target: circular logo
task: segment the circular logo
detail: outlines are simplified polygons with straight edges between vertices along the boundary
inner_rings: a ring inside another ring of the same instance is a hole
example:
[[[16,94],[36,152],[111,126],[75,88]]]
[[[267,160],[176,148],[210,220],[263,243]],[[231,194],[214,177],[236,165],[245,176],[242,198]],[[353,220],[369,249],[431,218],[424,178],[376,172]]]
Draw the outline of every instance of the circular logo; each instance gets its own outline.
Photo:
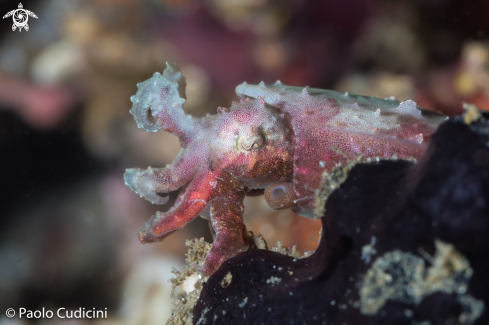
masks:
[[[12,308],[8,308],[6,311],[6,316],[10,318],[14,317],[15,315],[15,310]]]
[[[28,16],[25,10],[20,9],[19,8],[13,16],[13,19],[17,26],[23,26],[27,23],[28,17]]]

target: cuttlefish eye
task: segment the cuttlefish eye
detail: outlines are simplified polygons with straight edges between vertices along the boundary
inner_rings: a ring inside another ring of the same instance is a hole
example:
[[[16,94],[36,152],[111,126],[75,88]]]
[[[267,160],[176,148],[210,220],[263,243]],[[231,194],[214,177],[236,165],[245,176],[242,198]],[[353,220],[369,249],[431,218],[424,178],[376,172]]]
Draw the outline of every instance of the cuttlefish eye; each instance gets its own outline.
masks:
[[[260,132],[250,137],[240,137],[239,141],[239,145],[243,150],[248,151],[259,150],[265,147],[266,143],[266,138],[264,134]]]

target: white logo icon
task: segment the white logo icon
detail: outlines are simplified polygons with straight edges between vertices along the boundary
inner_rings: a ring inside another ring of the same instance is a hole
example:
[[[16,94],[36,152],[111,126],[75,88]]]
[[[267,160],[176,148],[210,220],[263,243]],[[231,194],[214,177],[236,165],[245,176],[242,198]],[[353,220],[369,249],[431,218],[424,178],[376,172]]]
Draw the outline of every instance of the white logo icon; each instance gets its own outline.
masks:
[[[30,16],[37,19],[37,15],[32,12],[28,10],[23,9],[23,5],[19,2],[18,9],[13,10],[4,15],[3,18],[4,19],[8,17],[13,16],[13,20],[14,24],[13,23],[12,30],[15,31],[18,27],[18,29],[20,33],[23,27],[27,32],[29,29],[29,27],[27,23],[28,21],[28,16]]]

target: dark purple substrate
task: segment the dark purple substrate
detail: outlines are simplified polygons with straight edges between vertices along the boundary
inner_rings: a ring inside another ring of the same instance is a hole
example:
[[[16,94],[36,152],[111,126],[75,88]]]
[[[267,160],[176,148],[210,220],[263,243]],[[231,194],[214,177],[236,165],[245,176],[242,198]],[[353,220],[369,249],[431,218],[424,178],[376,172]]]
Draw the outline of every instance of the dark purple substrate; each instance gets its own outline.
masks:
[[[452,244],[469,262],[474,271],[469,283],[468,294],[485,303],[485,311],[473,324],[489,324],[488,312],[489,294],[489,122],[479,122],[467,127],[458,116],[443,124],[433,137],[425,157],[416,164],[404,161],[383,161],[377,164],[365,164],[354,167],[346,181],[330,197],[326,205],[326,215],[322,220],[323,234],[319,247],[312,256],[298,260],[269,251],[253,250],[238,255],[226,262],[206,283],[194,311],[194,324],[374,324],[417,324],[428,320],[430,325],[443,324],[450,318],[456,324],[462,308],[455,295],[438,292],[425,297],[418,306],[390,300],[374,315],[365,316],[354,302],[359,300],[359,284],[375,259],[387,252],[398,250],[420,256],[420,248],[433,256],[435,252],[435,239]],[[373,236],[377,239],[375,245],[376,253],[367,265],[361,258],[363,246],[370,244]],[[232,275],[232,283],[223,289],[220,282],[229,271]],[[282,281],[276,285],[267,282],[273,275]],[[411,310],[413,315],[406,314],[406,310]],[[431,264],[425,260],[427,267]]]

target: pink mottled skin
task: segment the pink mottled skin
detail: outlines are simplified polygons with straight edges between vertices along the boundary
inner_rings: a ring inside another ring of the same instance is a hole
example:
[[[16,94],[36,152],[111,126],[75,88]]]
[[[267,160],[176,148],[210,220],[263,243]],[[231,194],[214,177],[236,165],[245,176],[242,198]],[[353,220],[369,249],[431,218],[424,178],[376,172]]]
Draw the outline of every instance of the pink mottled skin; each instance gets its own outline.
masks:
[[[155,73],[152,78],[139,84],[137,94],[131,98],[133,105],[131,111],[139,127],[149,132],[163,129],[178,136],[181,143],[181,150],[174,162],[164,168],[127,169],[124,177],[127,185],[136,193],[155,204],[165,204],[169,199],[161,195],[182,188],[176,203],[166,212],[157,212],[143,227],[138,236],[142,243],[160,241],[199,215],[209,220],[214,234],[214,243],[201,271],[209,276],[227,259],[248,249],[247,234],[243,221],[244,197],[265,189],[265,198],[273,209],[291,208],[300,215],[314,218],[314,192],[319,186],[322,172],[348,160],[339,150],[352,158],[359,154],[368,157],[389,158],[396,154],[399,158],[421,158],[432,133],[445,117],[420,108],[412,101],[401,102],[351,95],[325,90],[284,86],[280,82],[267,86],[262,83],[258,85],[241,84],[235,90],[242,100],[228,108],[218,107],[218,114],[196,119],[183,111],[185,80],[175,64],[168,63],[163,75]]]

